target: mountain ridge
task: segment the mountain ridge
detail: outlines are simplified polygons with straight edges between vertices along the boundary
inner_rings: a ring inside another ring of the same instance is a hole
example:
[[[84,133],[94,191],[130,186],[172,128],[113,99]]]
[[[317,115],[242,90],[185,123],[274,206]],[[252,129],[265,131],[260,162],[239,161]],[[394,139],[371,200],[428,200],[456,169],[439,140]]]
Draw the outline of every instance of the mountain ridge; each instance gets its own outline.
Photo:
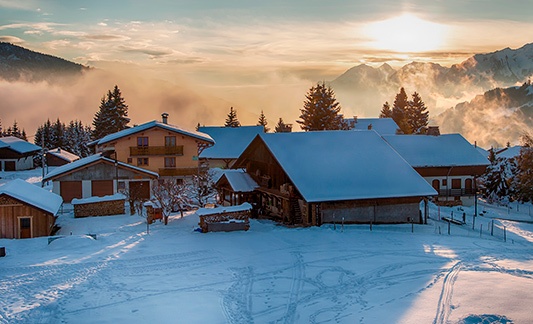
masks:
[[[90,68],[80,64],[72,62],[62,58],[47,54],[45,54],[30,50],[20,46],[5,42],[0,42],[0,78],[9,81],[25,81],[29,82],[46,81],[54,81],[63,77],[75,76]]]

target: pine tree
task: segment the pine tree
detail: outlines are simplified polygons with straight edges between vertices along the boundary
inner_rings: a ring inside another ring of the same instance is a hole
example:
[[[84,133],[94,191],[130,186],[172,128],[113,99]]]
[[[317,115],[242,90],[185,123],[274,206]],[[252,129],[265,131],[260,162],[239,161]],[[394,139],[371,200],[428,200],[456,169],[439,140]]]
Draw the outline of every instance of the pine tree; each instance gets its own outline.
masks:
[[[523,143],[520,152],[519,156],[517,158],[517,169],[518,169],[515,181],[517,195],[519,200],[527,202],[528,201],[533,201],[533,138],[530,134],[525,134],[522,138]]]
[[[261,113],[258,120],[257,126],[263,126],[264,130],[265,133],[269,132],[270,128],[267,127],[268,122],[263,112],[263,110],[261,110]]]
[[[92,135],[94,139],[98,139],[108,135],[122,130],[128,128],[127,124],[128,124],[130,120],[127,116],[128,108],[117,85],[116,84],[112,92],[108,90],[107,95],[102,97],[99,109],[95,114],[93,121],[94,130]]]
[[[427,128],[429,118],[429,114],[425,105],[420,96],[416,91],[412,95],[412,100],[408,102],[408,105],[406,113],[407,123],[409,125],[409,129],[415,134],[420,134],[425,126]]]
[[[390,107],[390,104],[386,101],[383,105],[381,112],[379,116],[379,118],[392,118],[392,111]]]
[[[408,114],[407,116],[407,112],[409,105],[408,98],[404,88],[402,87],[399,92],[396,96],[393,104],[392,111],[392,117],[393,119],[399,127],[401,131],[405,134],[411,134],[412,130],[407,120]]]
[[[279,120],[276,126],[275,127],[275,133],[290,132],[292,131],[291,127],[287,124],[285,124],[282,118],[279,118]]]
[[[53,123],[50,136],[50,140],[52,148],[61,148],[65,149],[64,132],[65,126],[58,118],[54,124]]]
[[[224,127],[240,127],[241,125],[239,121],[238,121],[236,109],[235,111],[233,107],[230,107],[230,111],[227,116]]]
[[[348,129],[348,125],[344,120],[343,116],[340,112],[341,108],[335,97],[334,91],[323,82],[310,88],[306,95],[303,108],[300,115],[301,120],[297,120],[302,130],[307,131],[332,130]]]

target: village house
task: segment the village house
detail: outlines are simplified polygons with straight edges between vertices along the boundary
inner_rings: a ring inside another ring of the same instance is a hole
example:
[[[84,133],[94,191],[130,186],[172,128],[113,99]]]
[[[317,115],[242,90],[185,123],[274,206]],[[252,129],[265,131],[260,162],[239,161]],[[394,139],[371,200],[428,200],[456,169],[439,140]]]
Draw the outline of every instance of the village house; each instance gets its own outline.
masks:
[[[482,175],[490,163],[487,158],[483,155],[460,134],[444,134],[435,136],[431,135],[384,135],[383,138],[438,192],[437,201],[444,204],[463,204],[467,206],[473,205],[476,192],[476,178]]]
[[[207,161],[210,168],[215,168],[215,167],[227,169],[231,167],[244,150],[257,134],[264,133],[264,127],[262,126],[219,127],[205,127],[205,126],[198,129],[200,132],[208,134],[214,139],[215,143],[212,147],[206,148],[200,155],[200,159]]]
[[[0,238],[16,239],[23,238],[30,238],[49,235],[53,232],[55,223],[56,216],[63,202],[61,197],[38,186],[19,179],[15,179],[0,187]]]
[[[65,202],[69,203],[75,198],[79,199],[93,197],[97,196],[100,197],[112,195],[118,192],[122,192],[133,193],[136,197],[144,199],[149,199],[151,195],[152,180],[158,178],[158,173],[134,166],[106,157],[101,154],[96,154],[56,168],[46,175],[42,181],[52,181],[52,192],[61,196]]]
[[[13,171],[26,170],[34,168],[33,158],[41,149],[40,147],[16,137],[12,136],[8,136],[4,137],[0,137],[0,171]]]
[[[46,165],[49,166],[61,166],[75,161],[80,159],[80,157],[72,153],[60,148],[53,148],[55,149],[51,149],[46,152]]]
[[[286,223],[319,226],[324,223],[342,222],[351,223],[400,223],[421,221],[418,204],[426,197],[438,194],[411,166],[374,131],[321,131],[317,132],[258,134],[235,163],[233,168],[244,168],[259,186],[255,191],[255,198],[251,202],[256,205],[260,213]]]
[[[208,135],[200,132],[188,130],[180,127],[168,124],[168,114],[164,113],[161,121],[152,121],[108,135],[91,143],[96,151],[118,161],[143,168],[157,173],[162,177],[184,178],[199,173],[199,156],[202,151],[216,142]]]

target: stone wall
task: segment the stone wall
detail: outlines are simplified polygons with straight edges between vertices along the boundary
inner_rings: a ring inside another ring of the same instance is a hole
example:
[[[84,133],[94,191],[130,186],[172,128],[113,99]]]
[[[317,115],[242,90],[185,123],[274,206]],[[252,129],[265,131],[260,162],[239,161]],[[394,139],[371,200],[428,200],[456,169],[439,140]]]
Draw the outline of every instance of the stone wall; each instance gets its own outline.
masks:
[[[118,215],[125,214],[125,199],[118,200],[104,201],[85,203],[77,204],[74,205],[74,217],[76,218],[94,216],[99,216]]]

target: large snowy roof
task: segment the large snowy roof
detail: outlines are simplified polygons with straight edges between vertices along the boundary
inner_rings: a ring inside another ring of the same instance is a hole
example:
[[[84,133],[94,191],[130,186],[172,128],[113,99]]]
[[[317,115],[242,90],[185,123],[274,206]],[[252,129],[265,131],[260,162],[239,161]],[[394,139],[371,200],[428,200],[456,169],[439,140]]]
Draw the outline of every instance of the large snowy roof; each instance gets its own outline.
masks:
[[[424,135],[386,135],[382,137],[413,167],[438,167],[461,166],[485,166],[490,164],[488,160],[462,136],[459,134],[447,134],[438,136]]]
[[[55,216],[63,202],[62,197],[33,184],[27,182],[21,179],[14,179],[0,188],[0,194],[5,194],[40,209],[50,213]]]
[[[49,154],[50,154],[62,159],[68,162],[72,162],[77,160],[81,158],[80,157],[63,149],[57,148],[53,148],[55,149],[51,149],[46,153]]]
[[[509,159],[510,158],[515,158],[520,155],[521,146],[514,146],[512,147],[507,147],[503,149],[496,152],[496,157],[500,157]]]
[[[200,127],[199,131],[210,135],[214,139],[216,143],[215,145],[204,150],[200,155],[201,158],[218,159],[237,159],[248,145],[254,138],[258,134],[264,132],[264,126],[242,126],[240,127]]]
[[[257,183],[251,178],[251,176],[241,169],[232,169],[228,170],[224,170],[222,175],[217,182],[222,178],[225,177],[232,188],[234,192],[251,192],[255,190],[255,189],[259,187]]]
[[[195,131],[187,130],[183,128],[173,125],[168,124],[154,120],[146,123],[123,130],[106,136],[92,143],[99,145],[113,141],[123,137],[129,136],[139,132],[145,131],[154,127],[158,127],[166,130],[178,133],[202,140],[210,143],[214,143],[214,140],[207,134]]]
[[[114,164],[115,160],[111,159],[105,157],[100,154],[95,154],[90,156],[56,168],[45,176],[43,179],[43,182],[49,180],[58,176],[75,170],[96,162],[100,160],[109,162]],[[151,175],[155,177],[159,177],[158,173],[125,163],[118,161],[118,166],[134,170]]]
[[[6,137],[0,137],[0,148],[8,148],[21,154],[39,151],[42,149],[38,146],[13,136],[8,136]]]
[[[261,134],[260,137],[306,201],[311,202],[404,197],[436,195],[436,191],[395,151],[374,131],[322,131],[320,132],[308,132]]]
[[[353,129],[360,130],[368,130],[369,125],[372,125],[371,129],[382,135],[396,134],[396,133],[399,128],[398,126],[392,118],[362,118],[359,117],[355,118],[351,118],[345,119],[349,124],[353,126]]]

